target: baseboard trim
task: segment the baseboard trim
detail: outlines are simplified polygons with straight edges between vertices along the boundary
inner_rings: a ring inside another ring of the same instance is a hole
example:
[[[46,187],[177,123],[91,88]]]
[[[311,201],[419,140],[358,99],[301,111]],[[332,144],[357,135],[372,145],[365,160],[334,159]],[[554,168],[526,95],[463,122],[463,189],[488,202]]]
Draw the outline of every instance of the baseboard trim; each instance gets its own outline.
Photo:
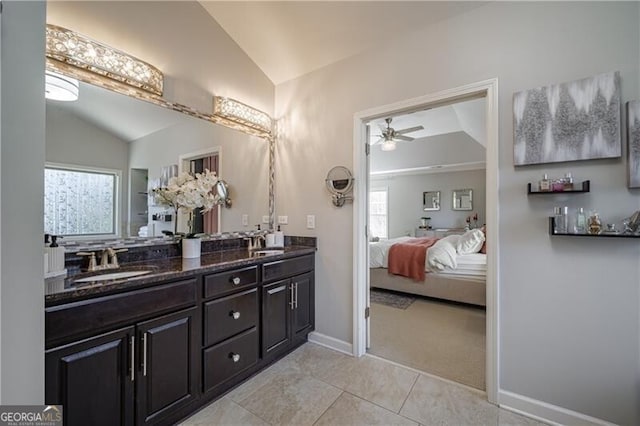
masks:
[[[308,341],[337,351],[348,355],[353,356],[353,344],[316,332],[312,332],[308,334]]]
[[[500,407],[531,418],[553,425],[566,425],[575,424],[595,426],[615,426],[615,424],[571,410],[504,390],[499,390],[498,395],[498,400]]]

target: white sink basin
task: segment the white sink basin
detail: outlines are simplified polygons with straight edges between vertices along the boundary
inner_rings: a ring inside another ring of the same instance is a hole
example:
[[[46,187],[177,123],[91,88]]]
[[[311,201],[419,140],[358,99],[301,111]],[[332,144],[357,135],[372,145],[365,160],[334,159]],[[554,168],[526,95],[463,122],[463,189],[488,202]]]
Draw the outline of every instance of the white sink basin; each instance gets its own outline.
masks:
[[[127,271],[117,272],[95,275],[87,277],[74,280],[74,283],[103,281],[121,279],[134,277],[147,274],[153,271],[149,270],[139,270],[137,271]]]
[[[280,249],[279,250],[275,249],[267,249],[265,250],[256,250],[252,252],[253,254],[258,255],[269,255],[284,254],[284,250]]]

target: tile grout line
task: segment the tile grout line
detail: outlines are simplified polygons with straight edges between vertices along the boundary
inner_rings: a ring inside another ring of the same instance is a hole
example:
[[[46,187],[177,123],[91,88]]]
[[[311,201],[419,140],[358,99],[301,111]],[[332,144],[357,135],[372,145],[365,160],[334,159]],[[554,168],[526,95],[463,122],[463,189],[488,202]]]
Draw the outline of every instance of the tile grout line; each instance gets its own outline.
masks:
[[[338,396],[319,416],[314,422],[313,425],[316,425],[319,420],[323,417],[325,413],[335,405],[338,400],[345,392],[346,391],[341,390],[341,392]],[[340,388],[334,387],[338,389]]]
[[[404,407],[411,393],[414,389],[420,376],[420,374],[418,374],[415,379],[412,385],[410,390],[404,400],[397,414],[400,415],[402,415],[400,413]]]
[[[260,416],[247,408],[243,406],[239,403],[229,398],[230,401],[246,411],[251,414],[255,416],[261,420],[269,425],[273,426],[273,424]]]

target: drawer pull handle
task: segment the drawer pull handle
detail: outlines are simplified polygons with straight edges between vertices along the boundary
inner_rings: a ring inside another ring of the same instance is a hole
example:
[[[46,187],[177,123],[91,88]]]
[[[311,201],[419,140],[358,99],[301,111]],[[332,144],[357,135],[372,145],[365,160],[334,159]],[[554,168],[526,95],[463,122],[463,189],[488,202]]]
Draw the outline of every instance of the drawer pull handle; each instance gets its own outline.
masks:
[[[235,353],[230,353],[229,356],[230,359],[235,363],[239,362],[240,360],[240,355]]]
[[[233,284],[234,285],[239,285],[241,281],[242,280],[238,277],[233,277],[232,276],[231,281]]]
[[[230,315],[235,320],[239,319],[241,315],[240,312],[236,311],[232,311],[231,310]]]

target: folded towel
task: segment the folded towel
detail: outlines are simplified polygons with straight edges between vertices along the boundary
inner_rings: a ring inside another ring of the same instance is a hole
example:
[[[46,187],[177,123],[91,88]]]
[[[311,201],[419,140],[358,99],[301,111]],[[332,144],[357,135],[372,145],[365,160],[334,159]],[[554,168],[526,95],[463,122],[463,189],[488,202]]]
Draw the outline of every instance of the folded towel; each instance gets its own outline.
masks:
[[[425,277],[425,264],[427,248],[433,246],[438,240],[438,238],[417,238],[409,241],[392,245],[389,250],[388,265],[388,272],[391,274],[399,275],[411,278],[416,281],[423,281]]]

